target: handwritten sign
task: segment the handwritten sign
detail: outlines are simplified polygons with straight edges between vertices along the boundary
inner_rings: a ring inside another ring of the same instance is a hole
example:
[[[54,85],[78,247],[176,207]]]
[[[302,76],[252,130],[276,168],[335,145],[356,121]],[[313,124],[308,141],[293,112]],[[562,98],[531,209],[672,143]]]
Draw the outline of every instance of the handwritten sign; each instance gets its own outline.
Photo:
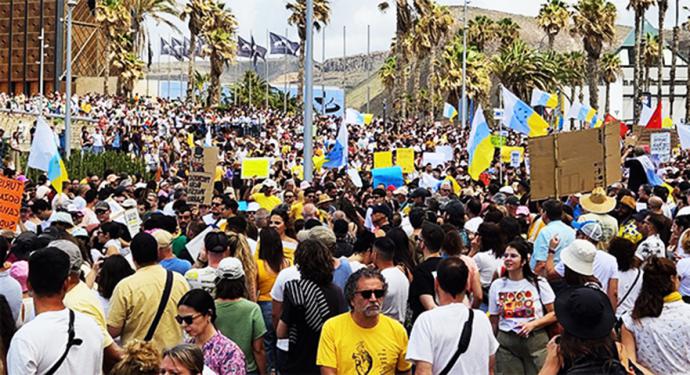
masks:
[[[5,229],[14,231],[19,218],[19,214],[24,188],[24,184],[21,182],[16,180],[3,177],[0,177],[0,229]]]
[[[403,169],[403,173],[410,173],[414,172],[415,168],[414,163],[414,148],[398,148],[396,151],[396,165],[401,167]]]
[[[207,204],[208,206],[211,202],[213,191],[213,174],[204,172],[191,172],[188,177],[188,193],[187,202],[194,205]]]
[[[270,161],[268,158],[244,158],[242,162],[241,169],[241,179],[248,179],[255,178],[260,179],[269,177],[269,173]]]
[[[391,167],[393,165],[392,160],[392,152],[390,151],[381,151],[379,152],[375,152],[374,155],[374,169]]]
[[[650,154],[658,160],[663,163],[670,161],[671,151],[671,134],[668,132],[659,132],[657,133],[650,133]]]

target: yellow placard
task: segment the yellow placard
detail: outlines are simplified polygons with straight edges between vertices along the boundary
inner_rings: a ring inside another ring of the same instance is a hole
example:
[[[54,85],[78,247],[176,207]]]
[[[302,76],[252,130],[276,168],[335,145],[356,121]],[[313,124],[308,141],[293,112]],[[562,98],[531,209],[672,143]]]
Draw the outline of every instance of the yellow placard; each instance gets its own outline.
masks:
[[[390,151],[382,151],[378,152],[374,152],[374,169],[380,168],[384,168],[393,166],[392,161],[392,152]]]
[[[520,162],[522,163],[524,160],[524,147],[517,147],[503,146],[505,147],[501,147],[501,162],[506,163],[510,163],[511,161],[511,153],[514,151],[519,151],[520,155]]]
[[[270,160],[267,158],[244,158],[242,162],[241,169],[241,179],[247,179],[256,178],[260,179],[269,177]]]
[[[410,173],[414,172],[415,168],[414,163],[414,148],[398,148],[396,151],[396,165],[401,167],[404,173]]]

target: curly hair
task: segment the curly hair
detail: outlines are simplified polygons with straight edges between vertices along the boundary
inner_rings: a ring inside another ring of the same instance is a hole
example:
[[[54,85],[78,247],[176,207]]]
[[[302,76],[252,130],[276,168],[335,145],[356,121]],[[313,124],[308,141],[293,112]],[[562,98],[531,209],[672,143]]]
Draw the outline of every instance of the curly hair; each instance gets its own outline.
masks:
[[[161,357],[160,353],[151,342],[147,342],[135,340],[125,344],[122,358],[113,368],[110,373],[112,375],[154,375],[158,374]]]
[[[677,274],[676,267],[671,260],[663,258],[651,257],[644,268],[644,272],[642,284],[639,295],[634,305],[631,315],[633,319],[638,320],[647,317],[660,317],[663,307],[663,299],[667,295],[677,290],[674,281]]]
[[[308,239],[298,244],[295,254],[295,262],[300,272],[301,278],[309,280],[321,286],[325,286],[332,282],[334,267],[330,251],[326,247],[320,240]]]
[[[366,267],[364,267],[349,276],[344,288],[344,294],[346,301],[351,308],[353,308],[352,304],[355,294],[357,290],[357,285],[360,279],[368,279],[375,278],[380,280],[383,284],[383,288],[386,294],[388,290],[388,285],[384,277],[379,270]]]

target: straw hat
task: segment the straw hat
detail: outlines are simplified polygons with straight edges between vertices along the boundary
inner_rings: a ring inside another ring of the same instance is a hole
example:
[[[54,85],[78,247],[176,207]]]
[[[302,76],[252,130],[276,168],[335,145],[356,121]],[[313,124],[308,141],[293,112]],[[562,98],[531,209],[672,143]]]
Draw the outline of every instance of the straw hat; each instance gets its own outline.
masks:
[[[331,197],[326,194],[321,194],[317,203],[317,206],[323,204],[332,202],[333,200]]]
[[[601,214],[605,214],[611,211],[615,208],[616,204],[616,200],[614,198],[606,196],[606,191],[600,187],[596,187],[591,194],[583,195],[580,201],[581,206],[586,210],[592,213]]]

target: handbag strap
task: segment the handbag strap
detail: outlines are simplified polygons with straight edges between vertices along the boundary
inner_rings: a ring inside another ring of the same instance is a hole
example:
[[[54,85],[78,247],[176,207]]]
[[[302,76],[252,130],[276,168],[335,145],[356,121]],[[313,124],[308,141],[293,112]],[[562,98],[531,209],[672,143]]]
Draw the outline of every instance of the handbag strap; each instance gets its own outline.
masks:
[[[155,316],[143,341],[149,341],[152,339],[156,329],[159,323],[166,306],[169,299],[172,287],[173,277],[172,271],[166,269],[166,280],[165,285],[159,305]]]
[[[626,299],[630,294],[634,288],[641,274],[641,272],[639,268],[637,270],[637,274],[633,282],[630,287],[627,291],[625,295],[618,301],[617,306],[617,307],[621,305]]]
[[[75,334],[74,325],[75,316],[74,312],[70,309],[69,312],[68,335],[68,339],[67,344],[65,350],[62,355],[58,360],[45,374],[48,375],[52,375],[58,370],[65,360],[72,346],[78,346],[82,344],[82,339],[75,338]]]
[[[542,309],[542,314],[545,315],[547,314],[546,308],[543,302],[539,285],[539,276],[535,276],[535,280],[534,284],[537,290],[537,296],[539,299]]]
[[[456,363],[460,355],[467,351],[470,341],[472,333],[472,329],[474,313],[473,309],[469,309],[469,315],[467,321],[464,323],[463,328],[457,349],[449,361],[443,369],[438,375],[447,375]]]

